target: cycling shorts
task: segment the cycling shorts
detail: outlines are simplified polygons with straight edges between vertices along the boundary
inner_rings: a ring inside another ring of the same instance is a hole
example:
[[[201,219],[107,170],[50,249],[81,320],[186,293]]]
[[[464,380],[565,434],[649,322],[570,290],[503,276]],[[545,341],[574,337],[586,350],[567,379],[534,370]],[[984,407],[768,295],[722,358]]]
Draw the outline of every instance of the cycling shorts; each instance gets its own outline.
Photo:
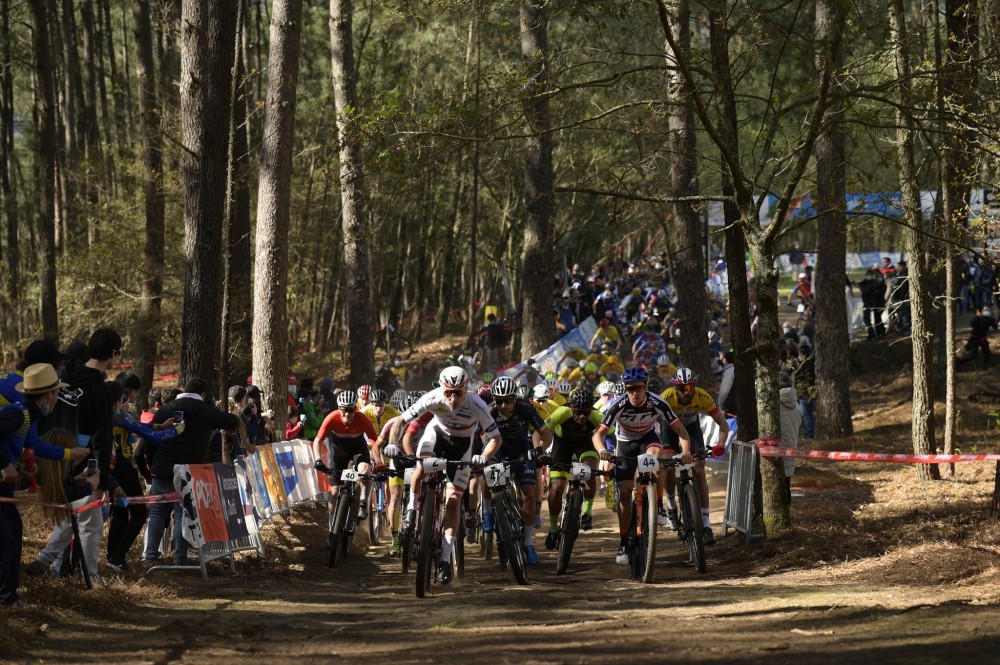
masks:
[[[330,477],[330,486],[339,486],[343,484],[341,477],[342,472],[349,467],[352,460],[356,469],[359,463],[371,463],[370,453],[366,437],[362,436],[349,439],[338,439],[334,442],[329,442],[330,452],[330,467],[333,471]]]
[[[426,427],[417,446],[417,457],[438,457],[450,461],[470,461],[472,457],[472,437],[453,437],[435,425]],[[470,467],[448,468],[448,489],[461,493],[468,487],[471,472]]]
[[[698,453],[705,450],[705,445],[703,433],[699,421],[695,421],[685,426],[691,443],[691,453]],[[669,449],[676,453],[680,452],[680,439],[677,434],[671,427],[665,426],[661,437],[661,441],[665,449]]]
[[[560,465],[570,465],[573,461],[574,457],[581,462],[585,459],[598,459],[598,454],[594,448],[591,439],[581,440],[569,440],[554,436],[551,454],[553,462]],[[549,476],[554,479],[566,477],[567,472],[552,469]]]
[[[645,453],[658,454],[662,446],[658,436],[655,431],[650,431],[636,441],[619,440],[615,454],[623,459],[621,465],[615,468],[615,479],[617,483],[634,481],[638,465],[638,456]]]
[[[415,462],[405,462],[400,460],[392,459],[389,463],[389,468],[396,471],[403,471],[407,468],[415,467]],[[387,484],[391,487],[398,486],[400,487],[404,485],[404,476],[390,476]]]

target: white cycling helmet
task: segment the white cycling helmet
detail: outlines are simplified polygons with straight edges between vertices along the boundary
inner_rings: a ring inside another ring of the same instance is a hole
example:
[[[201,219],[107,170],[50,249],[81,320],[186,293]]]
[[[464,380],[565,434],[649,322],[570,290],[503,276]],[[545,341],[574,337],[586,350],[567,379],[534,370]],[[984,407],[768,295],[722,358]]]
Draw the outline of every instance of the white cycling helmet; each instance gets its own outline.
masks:
[[[463,368],[456,366],[446,367],[440,374],[439,379],[440,386],[445,389],[456,390],[463,390],[467,388],[469,379],[467,373]]]
[[[563,395],[569,395],[572,390],[572,385],[567,381],[558,381],[556,387],[557,392]]]
[[[538,400],[547,399],[550,395],[549,388],[543,384],[539,384],[534,387],[532,392],[534,399]]]
[[[603,396],[612,394],[613,390],[613,383],[609,381],[604,381],[599,383],[597,387],[597,393]]]
[[[657,357],[656,362],[657,366],[664,367],[670,365],[670,360],[669,355],[663,354]]]

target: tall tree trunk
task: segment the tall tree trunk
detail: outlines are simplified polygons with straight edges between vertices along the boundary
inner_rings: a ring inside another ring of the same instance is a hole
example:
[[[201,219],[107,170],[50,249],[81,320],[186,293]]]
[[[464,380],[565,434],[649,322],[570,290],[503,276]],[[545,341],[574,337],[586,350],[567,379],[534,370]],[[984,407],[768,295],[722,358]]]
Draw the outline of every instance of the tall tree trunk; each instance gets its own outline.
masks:
[[[902,192],[904,235],[907,252],[910,258],[909,272],[910,292],[912,306],[913,402],[912,443],[915,454],[935,454],[933,378],[931,351],[930,308],[928,293],[928,267],[923,235],[923,223],[916,169],[915,147],[916,127],[911,112],[913,101],[908,37],[903,0],[890,0],[889,7],[891,46],[898,83],[897,136],[900,187]],[[937,465],[917,465],[918,475],[923,481],[939,478]]]
[[[683,364],[708,381],[712,375],[708,347],[701,342],[707,338],[708,317],[704,299],[705,287],[705,258],[702,251],[702,225],[697,206],[692,203],[674,203],[673,208],[673,224],[674,252],[671,262],[678,295],[677,306],[683,326]],[[696,140],[694,110],[691,105],[691,95],[682,75],[675,71],[671,74],[668,95],[670,103],[668,114],[672,194],[678,197],[698,196]],[[689,57],[691,37],[689,0],[675,0],[673,4],[674,15],[673,26],[674,39],[685,58]],[[680,358],[674,362],[680,364]]]
[[[267,90],[263,139],[260,154],[260,177],[254,289],[253,344],[253,372],[255,380],[264,392],[264,400],[274,411],[275,422],[285,422],[287,411],[288,344],[287,339],[288,238],[291,191],[292,160],[301,34],[302,0],[275,0],[272,9]]]
[[[844,258],[847,250],[846,183],[846,164],[842,121],[843,105],[838,101],[830,106],[823,129],[816,141],[818,255],[814,278],[816,297],[816,358],[817,410],[817,437],[822,438],[844,438],[852,435],[849,370],[848,358],[850,342],[847,320],[845,292],[846,274]],[[816,39],[821,45],[839,41],[837,24],[842,23],[845,10],[843,0],[817,0],[815,21]],[[842,49],[838,46],[833,56],[838,74],[842,66]],[[822,70],[826,63],[819,60],[817,69]]]
[[[520,7],[520,24],[521,46],[529,81],[525,87],[523,103],[527,137],[524,152],[524,191],[526,211],[522,252],[523,269],[531,271],[531,275],[526,275],[523,292],[521,354],[524,359],[550,346],[554,336],[552,271],[553,261],[553,232],[552,227],[554,178],[552,160],[552,138],[548,99],[544,96],[548,88],[548,10],[544,0],[522,0]]]
[[[237,0],[217,0],[211,3],[183,2],[181,26],[181,121],[185,151],[182,162],[185,191],[185,292],[182,334],[181,381],[197,376],[210,382],[216,377],[220,361],[218,341],[221,334],[223,255],[222,243],[228,149],[228,133]],[[213,394],[221,396],[221,386],[212,386]]]
[[[10,28],[10,0],[0,0],[0,195],[3,201],[3,226],[6,237],[6,266],[10,299],[15,317],[19,312],[18,304],[20,300],[20,255],[18,239],[18,229],[19,221],[17,207],[16,188],[14,184],[13,152],[14,148],[14,107]]]
[[[978,89],[979,10],[971,0],[949,0],[945,3],[948,75],[938,77],[938,109],[942,151],[941,188],[944,213],[940,235],[945,238],[942,249],[945,260],[945,375],[945,420],[943,453],[952,454],[957,425],[957,409],[955,391],[956,308],[952,297],[957,291],[955,286],[960,268],[961,257],[954,244],[964,245],[969,216],[968,201],[972,184],[976,180],[975,147],[976,135],[968,129],[972,125],[965,119],[981,114]],[[935,25],[937,68],[941,69],[941,29]],[[948,476],[954,475],[954,465],[947,465],[946,470]],[[941,14],[934,12],[938,23]]]
[[[251,343],[252,332],[251,328],[252,314],[250,188],[251,159],[247,134],[247,89],[242,47],[238,41],[235,50],[235,75],[233,89],[234,96],[231,118],[230,172],[227,190],[226,250],[226,301],[223,328],[223,368],[225,381],[229,383],[242,383],[252,370]],[[237,24],[238,40],[242,38],[242,19]]]
[[[93,211],[97,209],[99,199],[98,186],[103,169],[104,157],[97,111],[100,58],[95,29],[95,19],[92,0],[84,0],[81,5],[81,22],[83,30],[83,54],[85,65],[85,87],[84,104],[82,109],[85,134],[87,163],[85,172],[82,176],[85,186],[87,201],[85,220],[87,231],[87,246],[93,246],[97,240],[97,221]]]
[[[160,106],[157,94],[151,22],[150,0],[137,0],[133,5],[135,43],[138,51],[136,60],[140,113],[142,121],[142,143],[143,193],[145,205],[145,240],[141,276],[141,289],[139,321],[135,336],[135,356],[137,373],[144,386],[152,386],[161,324],[161,301],[163,286],[165,203],[163,188],[162,142],[160,131]],[[141,394],[140,401],[144,405],[147,397]]]
[[[344,245],[344,268],[348,303],[346,321],[349,332],[350,348],[350,377],[354,386],[370,382],[373,378],[374,345],[373,332],[374,324],[369,257],[369,231],[365,206],[362,149],[363,134],[357,123],[360,108],[357,93],[357,74],[354,63],[353,44],[353,0],[330,0],[331,65],[339,148],[339,175],[341,187]]]
[[[58,342],[59,334],[56,283],[55,224],[56,129],[54,84],[52,74],[48,28],[49,19],[45,0],[29,0],[28,4],[33,35],[35,62],[36,95],[40,162],[39,206],[37,218],[40,295],[40,311],[43,336]]]
[[[63,110],[65,139],[64,156],[62,164],[63,175],[61,179],[64,191],[63,198],[67,205],[63,217],[64,228],[59,230],[62,241],[57,241],[57,245],[64,251],[69,240],[78,247],[82,245],[83,231],[81,216],[77,211],[75,182],[79,177],[80,159],[84,154],[84,141],[86,133],[85,115],[82,111],[84,104],[83,82],[80,65],[80,56],[77,43],[77,28],[72,0],[63,0],[61,12],[62,24],[63,89]]]

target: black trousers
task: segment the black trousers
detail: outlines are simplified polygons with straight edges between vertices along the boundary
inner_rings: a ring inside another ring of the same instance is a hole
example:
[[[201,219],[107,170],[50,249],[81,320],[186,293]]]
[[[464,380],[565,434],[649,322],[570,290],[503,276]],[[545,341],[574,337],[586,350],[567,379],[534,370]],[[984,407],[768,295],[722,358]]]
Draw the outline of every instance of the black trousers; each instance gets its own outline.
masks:
[[[107,543],[107,560],[112,563],[123,563],[127,553],[134,543],[142,529],[148,516],[148,508],[144,505],[133,505],[123,508],[113,504],[111,510],[111,517]],[[127,496],[139,496],[143,494],[137,471],[131,466],[131,460],[119,460],[113,470],[113,474]]]
[[[17,591],[19,583],[23,534],[23,524],[15,504],[9,503],[0,503],[0,605],[16,603],[19,599]],[[0,496],[14,498],[14,483],[1,482],[0,487]]]

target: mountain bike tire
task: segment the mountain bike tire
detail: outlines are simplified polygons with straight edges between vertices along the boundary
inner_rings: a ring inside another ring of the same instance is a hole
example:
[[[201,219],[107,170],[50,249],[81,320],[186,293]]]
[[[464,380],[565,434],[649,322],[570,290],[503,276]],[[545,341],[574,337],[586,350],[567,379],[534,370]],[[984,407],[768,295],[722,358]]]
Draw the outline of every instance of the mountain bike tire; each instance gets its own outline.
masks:
[[[701,518],[700,500],[697,489],[691,482],[685,486],[682,499],[685,505],[686,519],[690,528],[688,536],[688,543],[691,562],[699,573],[706,574],[707,568],[705,553],[704,537]]]
[[[408,529],[401,528],[399,536],[400,538],[400,545],[401,567],[402,573],[407,574],[409,571],[411,558],[413,553],[412,549],[413,541],[413,525]],[[405,488],[400,506],[400,509],[405,511],[408,504],[409,494],[409,487]]]
[[[342,559],[343,549],[343,545],[346,534],[345,526],[348,514],[348,494],[343,488],[337,498],[337,502],[334,511],[333,538],[331,545],[328,565],[335,568]]]
[[[417,562],[416,571],[415,590],[417,598],[424,598],[427,591],[429,590],[433,574],[434,544],[434,529],[435,521],[433,497],[428,494],[425,498],[421,509],[420,530],[417,542]]]
[[[570,491],[566,499],[566,504],[564,508],[562,522],[560,526],[560,536],[556,568],[557,574],[564,574],[568,567],[574,544],[579,532],[583,495],[582,491],[575,489]]]
[[[376,546],[380,544],[381,540],[381,532],[383,528],[385,517],[378,509],[378,501],[377,497],[378,491],[377,487],[373,487],[369,498],[368,519],[369,540],[371,545]]]
[[[512,497],[506,493],[502,498],[501,510],[497,511],[497,519],[499,531],[499,537],[503,544],[503,548],[515,580],[522,585],[528,584],[526,556],[522,540],[517,538],[513,519],[519,519],[519,513],[515,510],[511,510]]]
[[[644,552],[645,566],[642,577],[642,583],[652,583],[655,569],[656,549],[656,538],[658,525],[657,518],[657,506],[654,485],[648,485],[644,493],[643,518],[643,528],[640,540],[640,544]]]

